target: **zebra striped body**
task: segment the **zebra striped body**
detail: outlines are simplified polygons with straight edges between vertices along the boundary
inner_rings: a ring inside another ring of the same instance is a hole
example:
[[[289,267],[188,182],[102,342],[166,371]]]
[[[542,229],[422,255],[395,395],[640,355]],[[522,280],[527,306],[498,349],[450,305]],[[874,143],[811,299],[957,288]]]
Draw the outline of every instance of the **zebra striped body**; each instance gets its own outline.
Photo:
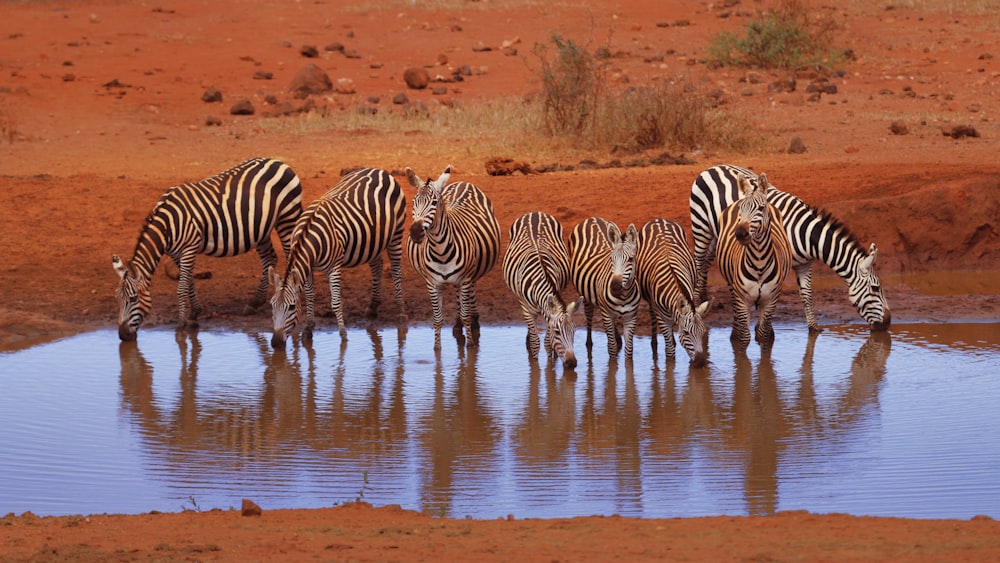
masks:
[[[866,251],[845,226],[831,216],[808,205],[793,195],[769,185],[767,193],[768,201],[781,212],[783,223],[792,247],[793,265],[808,326],[811,331],[819,330],[813,310],[811,280],[814,262],[818,260],[830,267],[848,286],[848,298],[865,321],[876,331],[887,330],[891,323],[891,310],[881,290],[881,283],[875,271],[877,250],[873,242]],[[737,174],[755,175],[751,170],[731,165],[719,165],[703,171],[693,184],[690,199],[690,209],[698,275],[697,292],[703,299],[707,293],[707,277],[709,268],[714,258],[718,228],[718,219],[724,209],[739,197]]]
[[[619,319],[623,325],[625,360],[631,359],[637,311],[641,298],[635,279],[635,262],[638,234],[636,227],[630,223],[624,236],[617,225],[598,217],[591,217],[577,224],[571,233],[569,243],[571,276],[578,291],[583,297],[587,324],[587,347],[589,352],[592,348],[592,324],[595,307],[600,310],[608,343],[609,356],[616,357],[623,344],[615,324]]]
[[[774,335],[771,319],[792,261],[790,243],[782,223],[780,212],[768,202],[766,175],[750,176],[738,174],[738,183],[743,197],[726,208],[719,217],[718,263],[721,274],[729,286],[734,318],[731,340],[745,347],[750,342],[749,313],[752,306],[757,305],[759,315],[756,330],[756,340],[763,345],[773,343]]]
[[[697,368],[703,367],[707,360],[707,348],[708,332],[703,319],[709,308],[709,302],[696,303],[694,286],[696,275],[694,259],[681,226],[669,220],[657,218],[647,222],[639,232],[638,247],[636,258],[636,276],[641,296],[648,302],[652,326],[651,345],[655,357],[656,351],[657,332],[662,333],[666,354],[671,358],[675,356],[675,345],[672,326],[677,325],[681,344],[691,358],[691,366]]]
[[[536,321],[540,316],[546,322],[545,349],[550,357],[556,356],[562,359],[566,370],[575,368],[574,338],[575,326],[572,316],[582,303],[580,299],[568,305],[564,302],[561,294],[568,283],[570,275],[569,256],[563,237],[563,229],[556,217],[540,212],[533,212],[521,216],[515,220],[510,229],[510,238],[502,263],[503,276],[507,287],[518,297],[528,329],[526,344],[530,358],[534,361],[537,357],[540,347]]]
[[[464,327],[469,347],[478,346],[479,324],[475,293],[476,282],[495,266],[499,256],[500,240],[500,228],[490,199],[475,185],[462,181],[447,184],[451,169],[449,165],[438,179],[423,182],[407,167],[408,179],[417,192],[413,200],[412,223],[406,245],[407,258],[415,271],[425,280],[432,303],[435,338],[434,350],[440,350],[440,332],[443,322],[441,291],[445,285],[455,285],[459,300],[459,311],[455,329],[458,335]]]
[[[276,230],[287,257],[295,223],[302,213],[300,180],[290,167],[275,159],[255,158],[244,162],[224,172],[201,181],[172,187],[163,195],[147,217],[138,238],[133,256],[127,263],[117,256],[112,256],[113,265],[120,278],[116,296],[119,307],[119,335],[122,340],[133,340],[139,327],[151,308],[149,285],[161,258],[169,255],[178,266],[179,330],[188,324],[195,326],[201,309],[193,282],[193,266],[198,253],[218,257],[236,256],[256,248],[264,271],[250,306],[256,307],[264,303],[268,285],[267,270],[278,262],[271,240],[271,232]]]
[[[375,318],[381,301],[382,253],[388,254],[397,305],[401,315],[405,316],[405,306],[402,291],[402,277],[401,262],[406,200],[402,188],[392,176],[384,170],[365,168],[348,173],[321,197],[309,205],[296,224],[284,278],[272,272],[270,277],[276,289],[271,301],[274,331],[271,344],[277,349],[283,348],[286,336],[295,330],[297,322],[297,307],[300,291],[305,292],[306,318],[303,337],[310,340],[314,323],[314,298],[310,283],[314,270],[327,273],[331,296],[331,307],[335,314],[342,341],[347,339],[341,296],[341,269],[368,264],[372,275],[371,298],[366,314]]]

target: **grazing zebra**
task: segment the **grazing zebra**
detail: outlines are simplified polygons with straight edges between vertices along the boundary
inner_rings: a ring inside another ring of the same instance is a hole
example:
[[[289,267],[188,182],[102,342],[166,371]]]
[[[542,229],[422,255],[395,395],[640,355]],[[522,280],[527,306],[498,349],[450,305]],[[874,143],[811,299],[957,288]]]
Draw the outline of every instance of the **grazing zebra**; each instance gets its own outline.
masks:
[[[561,295],[570,278],[569,255],[563,237],[563,229],[556,217],[540,212],[532,212],[521,216],[515,220],[510,229],[510,239],[503,259],[502,268],[506,286],[518,297],[528,329],[526,344],[531,360],[536,360],[540,347],[536,319],[541,316],[546,323],[545,338],[545,348],[548,355],[560,357],[566,369],[574,369],[577,363],[574,351],[574,339],[575,325],[571,317],[583,302],[581,298],[567,305]]]
[[[819,260],[835,271],[848,286],[848,298],[874,332],[887,330],[891,322],[891,312],[875,270],[877,250],[873,242],[866,251],[846,227],[830,215],[808,205],[793,195],[768,185],[767,197],[770,203],[778,208],[792,246],[793,265],[808,326],[811,332],[819,330],[813,309],[811,282],[814,261]],[[751,170],[731,165],[718,165],[703,171],[693,184],[690,199],[690,209],[698,275],[697,290],[702,299],[707,293],[707,275],[715,254],[715,243],[718,231],[718,218],[723,209],[739,197],[736,178],[738,174],[755,175]]]
[[[696,275],[694,259],[681,226],[667,219],[655,218],[646,223],[639,232],[638,247],[636,258],[636,279],[642,297],[649,305],[652,326],[651,345],[655,357],[657,345],[657,332],[662,334],[667,356],[673,358],[675,354],[675,344],[673,334],[673,324],[677,325],[681,344],[690,357],[692,367],[701,368],[706,364],[708,332],[703,319],[710,306],[708,301],[696,303],[694,287]]]
[[[730,339],[745,346],[750,343],[749,309],[756,304],[759,314],[756,330],[756,340],[763,345],[773,343],[774,335],[771,319],[792,261],[790,243],[782,223],[780,212],[768,202],[766,175],[750,176],[740,173],[736,178],[742,197],[724,209],[719,219],[718,250],[719,268],[730,289],[734,320]]]
[[[382,252],[388,254],[397,305],[401,316],[405,317],[405,306],[402,291],[402,275],[401,262],[406,200],[401,186],[387,171],[365,168],[350,172],[322,196],[308,206],[296,224],[284,279],[272,270],[270,274],[275,290],[271,300],[273,321],[272,345],[276,350],[284,347],[286,336],[294,331],[297,323],[297,305],[301,289],[305,293],[306,315],[303,339],[311,340],[314,323],[314,298],[310,282],[315,270],[327,273],[331,296],[331,307],[335,313],[342,342],[347,338],[341,299],[341,270],[368,263],[372,277],[371,300],[366,312],[368,317],[375,317],[381,300]]]
[[[475,293],[476,282],[493,268],[499,256],[500,229],[490,198],[473,184],[462,181],[447,184],[451,170],[450,164],[437,180],[421,181],[411,169],[406,169],[408,180],[418,190],[413,200],[412,223],[406,245],[406,253],[411,266],[426,282],[432,305],[435,337],[434,350],[441,350],[440,331],[443,324],[441,291],[444,285],[455,285],[458,296],[459,310],[454,332],[459,335],[464,327],[469,347],[478,346],[479,324]]]
[[[255,308],[265,302],[268,283],[267,270],[278,262],[271,240],[272,229],[277,232],[287,257],[295,222],[302,213],[300,180],[289,166],[274,159],[254,158],[203,181],[182,184],[168,189],[146,218],[136,244],[132,259],[126,262],[116,255],[111,259],[120,279],[116,294],[119,311],[119,335],[122,341],[134,340],[138,329],[151,308],[150,282],[162,256],[170,256],[179,268],[178,296],[179,306],[178,330],[188,325],[196,326],[201,307],[195,291],[192,271],[197,254],[219,257],[235,256],[256,248],[262,267],[261,279],[250,305]]]
[[[619,319],[623,326],[625,356],[627,360],[632,358],[636,314],[641,298],[635,279],[635,267],[638,233],[634,224],[630,224],[623,236],[617,225],[598,217],[591,217],[577,224],[571,233],[569,243],[572,279],[579,293],[583,296],[587,328],[586,345],[589,353],[592,348],[592,323],[595,306],[600,310],[608,342],[609,356],[615,357],[623,345],[616,324]]]

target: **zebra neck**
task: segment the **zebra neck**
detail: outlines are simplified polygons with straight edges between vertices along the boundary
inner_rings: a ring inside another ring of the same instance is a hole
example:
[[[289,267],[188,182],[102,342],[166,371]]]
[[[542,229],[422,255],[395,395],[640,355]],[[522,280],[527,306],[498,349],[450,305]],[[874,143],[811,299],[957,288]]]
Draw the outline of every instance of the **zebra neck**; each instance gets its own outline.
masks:
[[[164,229],[155,220],[150,219],[139,237],[130,263],[132,269],[137,276],[148,283],[154,275],[160,261],[167,251],[167,242],[164,238],[168,236],[169,229]]]
[[[843,280],[849,284],[854,280],[858,273],[858,264],[867,256],[863,249],[852,240],[842,246],[836,245],[827,245],[823,248],[831,247],[832,251],[824,252],[821,259],[828,266]]]

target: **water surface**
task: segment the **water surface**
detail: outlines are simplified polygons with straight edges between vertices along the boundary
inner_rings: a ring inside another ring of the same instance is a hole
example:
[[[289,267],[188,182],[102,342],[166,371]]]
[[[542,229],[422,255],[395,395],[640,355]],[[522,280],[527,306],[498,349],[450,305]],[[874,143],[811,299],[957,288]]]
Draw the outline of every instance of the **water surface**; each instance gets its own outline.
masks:
[[[429,327],[352,329],[345,347],[336,331],[318,333],[312,347],[292,342],[284,354],[269,349],[269,335],[207,331],[179,336],[171,330],[143,330],[137,343],[120,344],[115,330],[92,332],[0,356],[0,512],[47,515],[229,509],[249,497],[265,509],[328,506],[357,499],[455,517],[554,517],[601,514],[646,517],[766,514],[787,510],[927,518],[968,518],[981,513],[1000,519],[1000,416],[1000,323],[894,324],[892,334],[871,336],[859,325],[832,326],[810,338],[800,324],[776,326],[776,343],[769,353],[752,344],[746,353],[733,353],[726,329],[712,329],[710,367],[694,371],[683,361],[651,358],[649,337],[637,337],[634,362],[608,361],[603,335],[596,335],[592,360],[587,361],[582,328],[577,336],[578,369],[571,374],[543,359],[536,365],[526,359],[523,327],[483,327],[480,350],[464,350],[448,335],[437,355]]]

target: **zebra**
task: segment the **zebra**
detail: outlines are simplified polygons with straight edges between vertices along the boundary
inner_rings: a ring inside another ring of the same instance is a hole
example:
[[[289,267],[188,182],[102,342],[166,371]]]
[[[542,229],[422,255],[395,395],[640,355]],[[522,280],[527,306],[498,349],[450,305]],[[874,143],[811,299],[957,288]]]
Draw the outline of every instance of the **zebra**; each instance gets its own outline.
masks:
[[[675,222],[660,218],[654,218],[646,223],[639,232],[636,260],[636,279],[642,298],[649,304],[649,314],[652,325],[651,338],[652,352],[656,354],[658,332],[662,334],[667,356],[673,358],[675,354],[675,344],[673,334],[673,324],[677,325],[681,344],[690,357],[692,367],[700,368],[706,365],[708,332],[703,319],[710,307],[710,301],[696,302],[694,287],[696,275],[694,259],[681,226]]]
[[[635,279],[635,267],[638,233],[634,223],[628,226],[624,235],[616,224],[599,217],[592,217],[582,221],[575,226],[569,238],[570,268],[573,282],[584,301],[584,307],[587,326],[587,336],[586,345],[589,353],[592,349],[592,324],[595,306],[600,310],[608,343],[608,355],[615,358],[623,345],[616,324],[619,319],[623,327],[625,358],[631,360],[637,311],[641,298]]]
[[[284,347],[286,336],[294,331],[298,321],[297,306],[301,290],[305,295],[306,318],[302,338],[311,341],[314,324],[314,297],[310,281],[315,270],[327,273],[331,297],[331,307],[335,314],[342,342],[347,340],[341,297],[341,269],[368,264],[372,278],[371,299],[366,312],[367,317],[376,317],[381,300],[382,252],[387,253],[400,317],[405,318],[406,312],[402,289],[402,272],[401,263],[406,201],[404,192],[398,182],[386,170],[363,168],[346,173],[337,184],[308,206],[296,224],[284,278],[272,269],[269,274],[275,292],[271,299],[273,323],[272,345],[276,350]]]
[[[441,349],[440,331],[443,324],[441,291],[444,285],[454,285],[457,291],[459,310],[454,332],[460,335],[464,326],[469,348],[477,346],[479,339],[479,324],[475,292],[476,283],[495,266],[499,256],[500,240],[500,228],[490,198],[473,184],[463,181],[447,183],[451,173],[450,164],[436,180],[421,181],[410,168],[406,168],[407,179],[417,191],[412,204],[412,222],[406,244],[406,255],[413,269],[425,280],[432,304],[435,337],[434,350]]]
[[[809,331],[819,331],[813,307],[811,281],[814,261],[818,260],[830,267],[848,285],[848,298],[873,331],[886,331],[891,323],[891,311],[876,273],[877,246],[872,242],[866,251],[844,225],[828,213],[808,205],[793,195],[768,185],[767,199],[780,210],[785,228],[792,246],[793,265]],[[707,275],[715,254],[715,243],[718,231],[718,219],[723,209],[739,197],[736,178],[739,172],[752,177],[753,172],[748,169],[732,165],[718,165],[703,171],[693,184],[690,199],[690,210],[698,277],[696,289],[703,299],[707,293]]]
[[[792,261],[790,241],[783,226],[780,211],[769,203],[766,193],[768,184],[765,173],[757,176],[738,173],[737,183],[743,196],[724,209],[719,219],[718,248],[718,263],[720,271],[730,290],[734,321],[730,340],[746,347],[750,342],[749,309],[756,304],[759,314],[755,332],[757,341],[763,345],[773,344],[774,334],[771,319]]]
[[[195,327],[202,308],[195,292],[193,273],[195,259],[198,254],[219,257],[235,256],[256,249],[262,266],[262,276],[249,307],[256,308],[265,302],[268,286],[267,270],[278,262],[270,233],[276,230],[286,256],[289,251],[294,226],[302,211],[301,183],[294,171],[285,163],[270,158],[253,158],[207,179],[168,188],[145,219],[131,259],[126,261],[117,255],[112,256],[112,264],[120,279],[116,292],[119,315],[119,336],[122,341],[133,341],[141,324],[151,308],[150,282],[163,256],[169,256],[178,266],[178,331],[188,326]]]
[[[509,242],[501,265],[506,286],[518,297],[528,329],[526,344],[530,358],[534,361],[538,356],[540,345],[535,319],[542,317],[545,322],[545,350],[550,357],[556,356],[563,360],[564,369],[574,369],[577,363],[574,351],[574,339],[575,327],[572,316],[583,304],[583,297],[566,305],[561,295],[570,278],[569,255],[563,237],[563,228],[556,218],[546,213],[536,211],[519,216],[511,226]]]

